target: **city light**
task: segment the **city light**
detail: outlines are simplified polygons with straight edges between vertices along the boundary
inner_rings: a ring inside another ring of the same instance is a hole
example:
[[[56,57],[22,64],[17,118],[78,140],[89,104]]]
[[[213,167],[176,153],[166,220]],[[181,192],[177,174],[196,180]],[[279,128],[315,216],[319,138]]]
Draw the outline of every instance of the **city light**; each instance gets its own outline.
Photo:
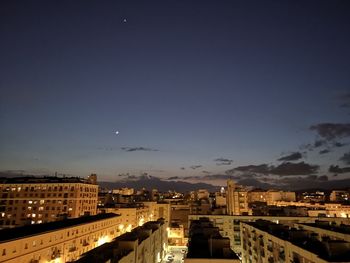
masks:
[[[108,242],[109,242],[110,239],[106,236],[103,236],[99,238],[97,242],[97,246],[100,246]]]

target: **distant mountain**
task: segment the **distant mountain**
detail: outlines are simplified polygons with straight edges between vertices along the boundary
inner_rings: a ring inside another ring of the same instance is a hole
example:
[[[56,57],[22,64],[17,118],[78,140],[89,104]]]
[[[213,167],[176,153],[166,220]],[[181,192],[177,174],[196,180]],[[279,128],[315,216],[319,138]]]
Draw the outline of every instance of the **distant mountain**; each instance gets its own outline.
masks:
[[[114,182],[98,182],[99,185],[104,188],[111,189],[126,187],[132,188],[139,189],[145,188],[150,190],[154,189],[158,189],[160,191],[164,192],[170,190],[180,192],[187,192],[196,190],[201,189],[206,189],[209,191],[219,191],[219,186],[214,186],[210,184],[204,183],[191,183],[180,181],[166,181],[156,177],[147,175],[145,176],[136,177],[131,175],[130,178],[127,178],[120,181]]]

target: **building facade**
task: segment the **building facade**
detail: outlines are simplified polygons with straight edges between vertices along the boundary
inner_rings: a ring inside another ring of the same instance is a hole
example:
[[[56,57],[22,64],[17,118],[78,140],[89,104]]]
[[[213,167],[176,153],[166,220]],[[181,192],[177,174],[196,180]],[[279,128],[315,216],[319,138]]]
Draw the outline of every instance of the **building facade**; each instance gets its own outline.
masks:
[[[94,249],[84,254],[81,258],[73,262],[80,263],[100,262],[119,263],[159,263],[164,257],[168,248],[167,239],[167,228],[164,219],[158,219],[160,220],[147,222],[142,226],[136,228],[129,232],[118,237],[112,241]]]
[[[249,213],[248,200],[248,191],[241,187],[237,185],[234,181],[229,179],[227,182],[227,190],[226,194],[227,204],[227,214],[230,215],[244,215],[242,214],[248,215]]]
[[[332,236],[328,236],[319,232],[317,228],[314,228],[313,231],[306,230],[301,226],[296,224],[292,227],[287,225],[279,224],[264,220],[258,220],[254,222],[241,222],[242,256],[242,263],[261,263],[266,262],[271,263],[276,262],[315,263],[338,262],[350,262],[350,243],[340,239],[336,239]]]
[[[0,262],[12,263],[25,262],[31,263],[62,262],[69,262],[79,258],[84,253],[113,239],[121,234],[118,226],[122,224],[122,220],[117,214],[99,214],[101,215],[89,216],[44,224],[39,224],[28,226],[24,226],[11,229],[5,229],[0,231]]]
[[[76,178],[42,177],[44,178],[32,177],[24,178],[3,178],[0,182],[0,227],[7,227],[41,223],[51,222],[64,217],[71,218],[75,218],[84,215],[95,215],[97,206],[98,185],[88,180]]]
[[[241,235],[240,228],[240,222],[253,222],[257,220],[262,219],[273,222],[278,223],[282,223],[287,225],[292,226],[297,223],[313,223],[320,218],[316,217],[302,217],[298,216],[296,217],[278,216],[280,217],[272,216],[240,216],[218,215],[189,215],[189,222],[192,220],[198,220],[201,218],[208,218],[210,222],[212,222],[214,227],[218,227],[220,234],[224,237],[228,237],[230,240],[230,244],[233,251],[238,254],[242,253]],[[343,224],[346,225],[350,225],[350,219],[346,218],[323,218],[321,219],[327,222],[335,222],[339,225]]]

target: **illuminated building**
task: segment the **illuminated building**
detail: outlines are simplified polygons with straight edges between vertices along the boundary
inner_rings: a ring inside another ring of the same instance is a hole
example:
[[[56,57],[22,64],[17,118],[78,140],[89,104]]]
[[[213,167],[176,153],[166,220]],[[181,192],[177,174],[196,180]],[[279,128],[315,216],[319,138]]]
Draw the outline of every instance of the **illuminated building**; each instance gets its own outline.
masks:
[[[228,180],[227,183],[227,190],[226,194],[227,202],[227,214],[230,215],[244,215],[242,214],[248,215],[249,211],[248,202],[248,191],[243,188],[239,186],[232,180]]]
[[[189,223],[192,220],[198,220],[201,218],[208,218],[210,222],[212,222],[213,226],[218,228],[221,235],[230,239],[230,243],[231,247],[235,253],[240,254],[241,252],[241,241],[240,222],[253,222],[257,220],[262,219],[273,222],[282,224],[286,224],[292,226],[296,223],[313,223],[319,219],[318,217],[282,216],[240,216],[218,215],[189,215],[188,217]],[[321,220],[328,222],[335,222],[339,225],[343,224],[350,225],[350,219],[346,218],[330,218],[326,217]]]
[[[5,227],[20,225],[42,223],[55,221],[63,217],[74,218],[84,215],[96,215],[98,187],[96,183],[96,175],[91,175],[87,180],[79,178],[41,177],[0,178],[0,226]]]
[[[176,246],[185,246],[187,242],[187,237],[185,240],[184,233],[184,226],[176,223],[172,223],[168,228],[168,239],[169,245]]]
[[[104,212],[120,214],[121,217],[123,217],[123,221],[125,226],[129,226],[129,229],[132,229],[138,226],[140,226],[149,221],[152,221],[159,218],[164,218],[166,224],[168,225],[170,220],[170,204],[166,203],[148,202],[141,202],[143,203],[130,204],[126,205],[126,204],[121,205],[111,208],[103,208],[99,211]]]
[[[258,220],[254,222],[241,222],[242,254],[242,263],[250,262],[254,263],[267,262],[315,262],[319,263],[334,262],[350,262],[350,243],[342,239],[338,239],[331,235],[327,235],[317,227],[306,229],[303,224],[294,224],[294,226],[279,224],[264,220]]]
[[[113,194],[128,195],[133,195],[135,191],[133,188],[122,188],[118,189],[113,189],[112,192]]]
[[[333,190],[330,195],[330,201],[333,202],[340,202],[349,201],[350,199],[350,195],[348,191],[342,190]]]
[[[124,234],[116,238],[112,241],[94,249],[84,254],[81,258],[73,262],[80,263],[100,262],[121,263],[131,263],[154,262],[161,262],[168,248],[167,237],[167,228],[163,219],[159,219],[155,221],[148,222],[141,226],[134,229],[130,232]]]
[[[78,218],[59,221],[43,224],[39,224],[5,229],[0,231],[0,262],[12,263],[25,262],[37,263],[46,262],[66,262],[74,260],[78,258],[84,253],[113,239],[121,234],[118,226],[122,223],[122,219],[117,214],[100,214],[93,216],[86,216]]]
[[[208,190],[204,189],[200,189],[196,191],[197,196],[197,200],[203,199],[207,199],[209,198],[209,194]]]

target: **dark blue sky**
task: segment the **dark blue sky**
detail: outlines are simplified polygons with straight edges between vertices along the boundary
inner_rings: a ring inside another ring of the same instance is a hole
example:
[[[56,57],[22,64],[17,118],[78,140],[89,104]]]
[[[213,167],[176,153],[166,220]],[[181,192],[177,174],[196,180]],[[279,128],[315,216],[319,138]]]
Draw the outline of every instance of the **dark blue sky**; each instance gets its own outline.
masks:
[[[295,152],[301,152],[303,157],[292,161],[321,165],[318,174],[327,174],[328,165],[336,164],[342,167],[350,163],[341,159],[349,150],[349,146],[333,147],[334,142],[349,143],[350,45],[350,5],[348,1],[176,1],[0,1],[0,122],[0,170],[23,170],[36,173],[54,172],[83,175],[95,172],[105,179],[114,180],[119,173],[137,174],[147,172],[159,177],[201,175],[204,171],[221,174],[234,167],[262,163],[278,165],[277,158]],[[324,123],[343,125],[346,131],[331,139],[323,137],[321,128],[310,130],[310,126]],[[313,144],[318,138],[327,142],[313,150],[301,145]],[[217,158],[234,160],[218,166]],[[329,153],[319,155],[319,151],[329,149]],[[203,166],[192,170],[193,165]]]

